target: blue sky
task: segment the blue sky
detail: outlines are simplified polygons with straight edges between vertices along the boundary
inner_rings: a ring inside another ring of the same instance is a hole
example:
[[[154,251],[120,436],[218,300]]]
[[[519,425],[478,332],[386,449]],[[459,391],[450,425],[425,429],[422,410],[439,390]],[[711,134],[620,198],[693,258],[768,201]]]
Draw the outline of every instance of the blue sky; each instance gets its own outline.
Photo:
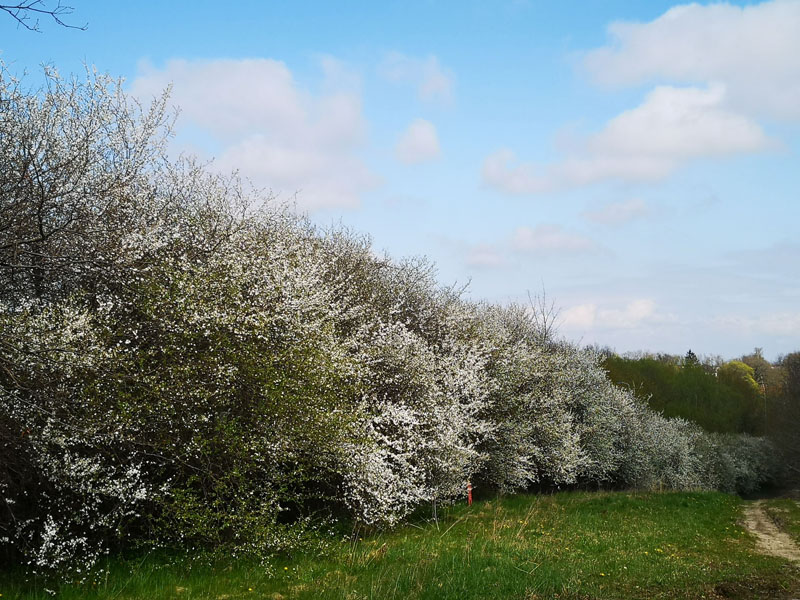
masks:
[[[214,168],[239,171],[283,199],[296,198],[297,207],[321,225],[340,223],[371,236],[376,250],[396,257],[426,255],[436,263],[442,284],[469,282],[468,297],[499,302],[524,301],[543,287],[560,308],[561,333],[572,340],[634,350],[738,356],[760,346],[769,358],[800,348],[800,13],[800,1],[684,5],[664,2],[284,2],[238,2],[226,9],[217,2],[109,2],[74,0],[69,22],[89,25],[86,31],[63,29],[41,18],[41,34],[16,27],[10,17],[0,15],[0,53],[10,72],[35,74],[42,62],[55,65],[63,74],[82,71],[84,62],[125,79],[129,92],[147,100],[171,83],[173,103],[182,107],[173,152],[190,151],[214,160]]]

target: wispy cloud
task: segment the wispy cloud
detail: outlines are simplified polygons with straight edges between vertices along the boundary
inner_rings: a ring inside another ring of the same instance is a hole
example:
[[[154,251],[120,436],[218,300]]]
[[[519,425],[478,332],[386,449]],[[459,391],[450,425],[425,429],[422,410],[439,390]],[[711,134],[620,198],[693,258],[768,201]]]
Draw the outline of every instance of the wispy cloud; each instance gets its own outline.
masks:
[[[379,66],[379,74],[387,80],[397,84],[406,84],[414,87],[420,100],[431,102],[449,102],[453,99],[454,77],[451,71],[443,67],[436,56],[430,55],[425,58],[416,58],[397,52],[390,52]]]

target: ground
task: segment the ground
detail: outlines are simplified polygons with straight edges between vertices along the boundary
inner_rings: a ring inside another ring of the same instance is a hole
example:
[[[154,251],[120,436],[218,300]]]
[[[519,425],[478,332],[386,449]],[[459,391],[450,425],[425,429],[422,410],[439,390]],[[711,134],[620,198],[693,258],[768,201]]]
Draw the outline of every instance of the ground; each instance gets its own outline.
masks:
[[[791,536],[780,528],[770,516],[766,508],[767,500],[754,500],[745,506],[745,526],[756,537],[756,548],[765,554],[787,559],[796,562],[800,562],[800,548]]]

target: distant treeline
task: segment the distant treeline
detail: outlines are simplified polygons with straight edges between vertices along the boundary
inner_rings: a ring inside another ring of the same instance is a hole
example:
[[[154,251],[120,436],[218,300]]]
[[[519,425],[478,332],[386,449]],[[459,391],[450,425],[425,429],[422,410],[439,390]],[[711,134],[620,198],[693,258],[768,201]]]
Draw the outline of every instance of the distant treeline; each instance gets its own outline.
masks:
[[[739,433],[762,434],[764,427],[764,404],[762,391],[754,376],[753,368],[739,360],[721,364],[709,360],[700,362],[691,351],[685,357],[666,355],[646,355],[634,358],[611,355],[605,359],[604,366],[613,382],[631,389],[641,398],[648,401],[651,407],[670,417],[678,416],[694,421],[707,430],[723,433]]]
[[[746,433],[754,435],[767,435],[781,447],[790,459],[800,455],[800,352],[794,352],[770,362],[764,358],[761,348],[756,348],[752,353],[727,362],[717,357],[698,358],[690,349],[685,356],[641,353],[621,356],[608,349],[600,350],[605,357],[602,364],[613,382],[629,389],[665,416],[689,419],[709,431],[724,433]],[[790,463],[790,471],[797,473],[795,466],[800,462],[795,458]]]

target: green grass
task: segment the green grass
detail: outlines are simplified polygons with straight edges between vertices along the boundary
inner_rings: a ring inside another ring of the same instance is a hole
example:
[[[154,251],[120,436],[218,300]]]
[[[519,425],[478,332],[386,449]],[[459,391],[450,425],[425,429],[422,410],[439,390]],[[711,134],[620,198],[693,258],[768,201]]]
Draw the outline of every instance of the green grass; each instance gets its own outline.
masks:
[[[765,509],[773,520],[782,529],[791,535],[796,542],[800,545],[800,500],[785,498],[778,498],[765,501]]]
[[[111,575],[85,585],[61,585],[58,595],[66,599],[262,599],[282,600],[315,598],[336,600],[447,599],[458,600],[559,598],[564,599],[607,598],[787,598],[800,590],[798,571],[781,560],[755,554],[753,540],[740,526],[742,500],[736,497],[717,493],[672,493],[656,494],[572,492],[546,496],[516,496],[451,508],[438,524],[420,522],[389,533],[336,544],[330,556],[322,559],[308,556],[276,561],[268,569],[245,561],[206,567],[191,561],[169,561],[151,556],[134,561],[113,563]],[[41,583],[25,583],[19,577],[0,585],[3,600],[10,598],[48,598]]]

